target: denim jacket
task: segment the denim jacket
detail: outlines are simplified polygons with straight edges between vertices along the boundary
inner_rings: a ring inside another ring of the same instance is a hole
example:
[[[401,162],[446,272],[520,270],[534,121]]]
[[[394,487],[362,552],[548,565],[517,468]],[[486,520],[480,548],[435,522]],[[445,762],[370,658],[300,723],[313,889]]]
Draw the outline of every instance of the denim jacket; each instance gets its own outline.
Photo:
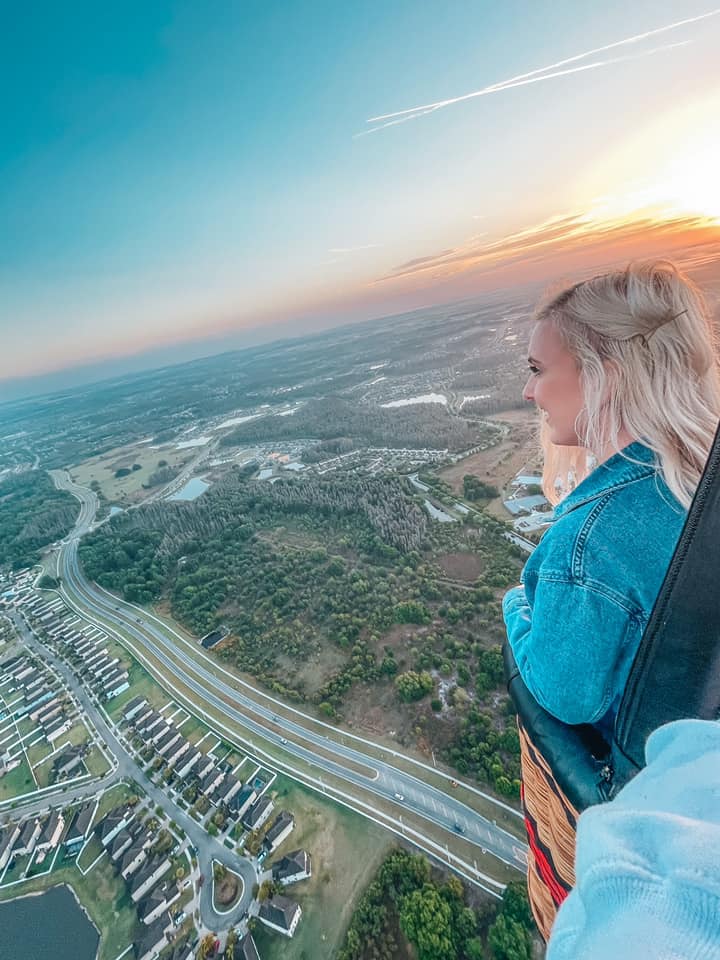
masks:
[[[523,568],[522,585],[507,592],[502,604],[509,641],[521,675],[532,695],[550,713],[567,724],[593,723],[606,735],[610,733],[631,665],[687,515],[666,485],[655,464],[653,451],[636,441],[595,469],[555,508],[555,520]]]

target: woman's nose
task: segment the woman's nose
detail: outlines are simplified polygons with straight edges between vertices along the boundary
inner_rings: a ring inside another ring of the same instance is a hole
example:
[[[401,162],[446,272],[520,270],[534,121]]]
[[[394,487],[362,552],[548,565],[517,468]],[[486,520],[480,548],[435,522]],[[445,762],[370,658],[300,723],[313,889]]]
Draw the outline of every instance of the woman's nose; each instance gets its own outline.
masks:
[[[527,381],[523,389],[522,395],[524,400],[528,402],[534,402],[534,394],[533,385],[534,379],[531,375]]]

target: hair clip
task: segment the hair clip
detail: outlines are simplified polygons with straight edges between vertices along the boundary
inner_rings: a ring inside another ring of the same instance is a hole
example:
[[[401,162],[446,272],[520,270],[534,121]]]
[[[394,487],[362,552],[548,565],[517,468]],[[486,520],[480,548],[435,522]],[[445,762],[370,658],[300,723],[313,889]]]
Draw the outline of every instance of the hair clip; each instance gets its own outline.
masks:
[[[653,335],[661,328],[683,315],[686,315],[688,311],[687,308],[674,315],[672,315],[666,318],[651,331],[649,333],[636,335],[641,341],[644,347],[648,347],[649,346],[648,342]]]

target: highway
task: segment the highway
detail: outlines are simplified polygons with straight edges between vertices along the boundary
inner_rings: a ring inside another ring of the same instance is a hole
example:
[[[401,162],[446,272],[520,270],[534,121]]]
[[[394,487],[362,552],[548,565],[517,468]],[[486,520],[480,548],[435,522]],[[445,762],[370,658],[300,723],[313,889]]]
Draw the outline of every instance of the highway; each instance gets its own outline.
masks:
[[[97,622],[118,628],[131,637],[137,646],[162,664],[162,683],[180,697],[177,685],[190,689],[197,706],[210,705],[248,733],[268,740],[286,753],[345,783],[345,793],[361,790],[396,806],[399,816],[408,811],[488,851],[509,865],[523,871],[526,863],[526,849],[522,842],[460,801],[386,761],[369,756],[359,747],[339,743],[297,720],[277,717],[271,705],[267,706],[238,689],[241,681],[228,682],[217,677],[217,664],[198,647],[193,648],[191,656],[185,648],[189,646],[179,635],[176,642],[145,612],[112,596],[88,581],[79,568],[77,550],[79,538],[91,526],[97,501],[92,493],[71,483],[65,474],[54,471],[55,482],[75,495],[82,505],[76,528],[62,543],[58,559],[58,571],[67,601],[82,614],[89,615]],[[203,666],[204,659],[212,669]],[[302,717],[298,710],[292,715]]]

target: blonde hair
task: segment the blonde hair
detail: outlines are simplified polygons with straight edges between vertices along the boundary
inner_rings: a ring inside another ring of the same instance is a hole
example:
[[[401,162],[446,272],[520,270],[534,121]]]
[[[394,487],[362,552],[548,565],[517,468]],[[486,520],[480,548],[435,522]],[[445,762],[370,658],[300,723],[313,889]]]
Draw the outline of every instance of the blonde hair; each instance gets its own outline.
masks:
[[[536,312],[536,321],[551,323],[578,364],[584,403],[575,425],[581,449],[551,445],[541,429],[545,460],[542,485],[551,503],[559,500],[554,480],[570,466],[574,470],[577,484],[590,470],[586,453],[596,456],[608,449],[619,450],[618,435],[623,429],[655,452],[659,469],[670,491],[685,508],[689,506],[704,466],[720,416],[720,377],[716,337],[704,299],[696,286],[668,261],[631,264],[624,270],[609,273],[581,282],[565,290]]]

